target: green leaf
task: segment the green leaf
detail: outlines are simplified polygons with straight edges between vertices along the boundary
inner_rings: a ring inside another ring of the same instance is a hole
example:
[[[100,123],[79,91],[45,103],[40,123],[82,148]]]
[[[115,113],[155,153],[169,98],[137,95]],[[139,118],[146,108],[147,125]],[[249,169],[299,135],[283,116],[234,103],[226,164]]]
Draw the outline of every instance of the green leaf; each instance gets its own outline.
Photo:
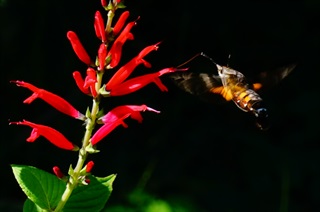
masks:
[[[23,209],[24,212],[46,212],[49,210],[45,210],[36,205],[36,204],[29,199],[27,199],[24,204]]]
[[[119,2],[121,3],[117,4],[117,8],[126,8],[126,6],[122,3],[124,2]]]
[[[60,180],[54,175],[39,169],[35,167],[22,165],[17,165],[13,164],[11,166],[13,170],[14,175],[16,179],[23,191],[32,202],[33,202],[39,207],[46,210],[49,210],[55,207],[58,203],[66,187],[66,184]],[[27,202],[25,208],[30,207],[29,203]]]
[[[85,186],[80,186],[75,189],[71,195],[63,210],[65,212],[90,212],[101,211],[105,205],[112,191],[112,185],[117,175],[113,174],[103,178],[97,177],[90,175],[88,177],[90,181],[89,185]]]

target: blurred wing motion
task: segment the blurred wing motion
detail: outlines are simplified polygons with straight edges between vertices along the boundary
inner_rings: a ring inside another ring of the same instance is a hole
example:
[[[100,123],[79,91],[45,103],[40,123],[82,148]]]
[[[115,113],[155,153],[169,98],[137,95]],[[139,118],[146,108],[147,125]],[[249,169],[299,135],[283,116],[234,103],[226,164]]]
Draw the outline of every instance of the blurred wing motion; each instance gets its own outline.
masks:
[[[212,74],[202,73],[198,74],[193,72],[181,72],[178,74],[173,74],[169,75],[170,77],[178,87],[187,92],[193,95],[197,96],[206,101],[214,102],[218,101],[222,99],[220,95],[214,95],[209,91],[212,89],[216,89],[223,88],[223,86],[220,77]]]
[[[218,75],[203,73],[198,74],[194,73],[178,72],[171,75],[170,76],[178,87],[189,93],[200,97],[203,99],[211,101],[212,97],[217,96],[223,97],[226,102],[231,100],[243,111],[252,113],[256,118],[256,124],[260,129],[265,130],[269,128],[267,110],[263,105],[263,101],[259,94],[255,92],[265,86],[268,87],[272,86],[278,83],[290,73],[294,69],[296,65],[294,64],[283,67],[271,72],[263,72],[257,77],[258,81],[254,83],[248,83],[246,77],[240,72],[229,67],[216,64],[218,71]]]
[[[276,85],[276,84],[280,83],[280,81],[289,75],[296,66],[296,64],[288,64],[290,65],[283,66],[274,70],[261,72],[260,73],[257,77],[256,75],[256,81],[257,81],[262,85],[264,89],[268,89]]]

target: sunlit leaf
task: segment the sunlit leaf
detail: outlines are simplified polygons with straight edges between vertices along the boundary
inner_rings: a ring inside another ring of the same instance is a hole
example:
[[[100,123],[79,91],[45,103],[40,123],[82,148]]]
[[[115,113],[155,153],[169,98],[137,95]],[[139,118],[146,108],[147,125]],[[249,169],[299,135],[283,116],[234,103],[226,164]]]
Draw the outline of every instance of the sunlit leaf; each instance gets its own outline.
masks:
[[[55,207],[58,203],[64,191],[66,186],[64,182],[60,180],[54,175],[39,169],[35,167],[22,165],[11,165],[15,177],[18,183],[24,192],[30,200],[36,204],[40,208],[49,210]]]
[[[63,210],[65,212],[90,212],[101,211],[105,205],[112,191],[112,185],[117,175],[113,174],[103,178],[93,176],[89,176],[90,181],[89,185],[85,185],[77,187],[73,192],[65,206]]]

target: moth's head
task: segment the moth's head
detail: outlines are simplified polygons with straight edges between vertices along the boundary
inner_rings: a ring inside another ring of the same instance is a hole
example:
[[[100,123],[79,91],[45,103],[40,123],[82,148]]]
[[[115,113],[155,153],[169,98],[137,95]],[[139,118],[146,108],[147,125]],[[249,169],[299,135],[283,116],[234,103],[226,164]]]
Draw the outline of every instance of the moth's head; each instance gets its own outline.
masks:
[[[226,66],[221,66],[217,64],[216,63],[217,70],[220,77],[225,77],[229,75],[234,75],[236,74],[235,70]]]
[[[269,116],[268,111],[261,103],[263,102],[259,102],[255,104],[252,107],[253,110],[252,111],[256,118],[256,123],[257,127],[261,129],[262,130],[267,130],[269,127]]]
[[[265,130],[269,129],[270,125],[269,120],[269,116],[267,110],[264,108],[260,108],[256,110],[258,111],[257,112],[258,116],[256,116],[256,123],[257,127],[261,130]]]

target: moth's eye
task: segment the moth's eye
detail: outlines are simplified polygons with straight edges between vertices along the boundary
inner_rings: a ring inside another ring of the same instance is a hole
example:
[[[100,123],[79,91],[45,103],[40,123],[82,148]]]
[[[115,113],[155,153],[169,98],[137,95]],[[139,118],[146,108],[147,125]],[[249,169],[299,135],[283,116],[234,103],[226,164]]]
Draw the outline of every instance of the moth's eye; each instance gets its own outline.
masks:
[[[255,112],[256,120],[256,125],[262,130],[267,130],[269,128],[269,124],[268,113],[266,108],[258,108],[260,109],[256,109],[256,114]]]
[[[256,116],[260,118],[267,118],[268,117],[268,113],[266,108],[260,108],[256,109]]]

